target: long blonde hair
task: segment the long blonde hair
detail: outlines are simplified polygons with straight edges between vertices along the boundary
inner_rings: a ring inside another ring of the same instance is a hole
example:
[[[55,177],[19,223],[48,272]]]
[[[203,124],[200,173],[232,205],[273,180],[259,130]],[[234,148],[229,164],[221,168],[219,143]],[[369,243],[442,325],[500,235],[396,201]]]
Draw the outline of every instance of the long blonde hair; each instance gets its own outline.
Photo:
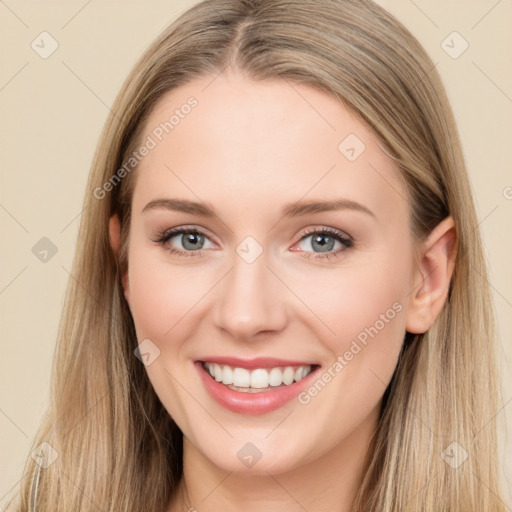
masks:
[[[133,355],[137,345],[133,321],[123,294],[120,277],[127,266],[126,250],[135,168],[106,191],[104,184],[113,178],[139,143],[144,124],[158,100],[166,93],[200,76],[219,74],[230,63],[255,80],[278,78],[313,86],[331,94],[353,110],[372,128],[401,171],[407,186],[414,237],[422,240],[447,214],[454,218],[458,236],[458,253],[447,303],[431,329],[422,335],[406,334],[398,366],[384,397],[380,422],[367,457],[367,468],[353,510],[396,512],[504,511],[499,489],[495,425],[492,421],[498,409],[499,387],[495,358],[493,311],[474,203],[453,114],[435,66],[415,38],[395,18],[370,0],[205,0],[184,13],[161,34],[140,59],[124,83],[102,133],[91,168],[74,261],[61,320],[51,377],[51,402],[34,442],[34,448],[44,443],[46,460],[54,462],[44,468],[28,457],[14,510],[61,511],[164,511],[177,488],[182,472],[182,434],[153,391],[142,363]],[[120,216],[122,249],[118,259],[109,244],[108,223],[114,212]]]

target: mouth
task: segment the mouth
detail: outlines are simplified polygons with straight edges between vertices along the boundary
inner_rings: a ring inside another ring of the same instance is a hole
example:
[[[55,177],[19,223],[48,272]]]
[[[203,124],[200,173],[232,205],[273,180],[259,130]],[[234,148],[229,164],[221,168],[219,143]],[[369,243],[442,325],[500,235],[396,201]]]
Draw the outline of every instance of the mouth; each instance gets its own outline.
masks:
[[[296,382],[300,382],[304,378],[309,375],[316,365],[306,365],[294,366],[274,367],[250,369],[222,364],[201,361],[204,371],[208,372],[212,379],[224,385],[230,389],[238,392],[253,393],[266,392],[272,389],[280,388],[289,386]]]
[[[201,380],[208,393],[218,404],[231,411],[244,414],[263,414],[281,407],[294,398],[312,382],[318,372],[319,364],[295,361],[288,361],[265,358],[248,361],[230,358],[213,358],[194,362]]]

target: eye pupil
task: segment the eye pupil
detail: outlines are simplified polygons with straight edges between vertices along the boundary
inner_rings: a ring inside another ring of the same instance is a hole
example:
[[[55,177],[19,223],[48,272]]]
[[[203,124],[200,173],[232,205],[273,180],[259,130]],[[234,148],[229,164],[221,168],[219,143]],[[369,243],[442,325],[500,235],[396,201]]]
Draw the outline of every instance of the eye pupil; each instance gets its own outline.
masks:
[[[193,250],[197,250],[199,248],[194,245],[200,244],[202,248],[202,242],[204,242],[204,236],[197,233],[189,233],[184,235],[183,242],[183,247],[187,249]]]
[[[312,242],[312,247],[315,248],[315,244],[319,244],[318,245],[321,250],[320,252],[327,252],[333,249],[334,243],[335,242],[333,238],[328,236],[322,235],[321,234],[313,237]],[[325,240],[322,243],[321,240]]]

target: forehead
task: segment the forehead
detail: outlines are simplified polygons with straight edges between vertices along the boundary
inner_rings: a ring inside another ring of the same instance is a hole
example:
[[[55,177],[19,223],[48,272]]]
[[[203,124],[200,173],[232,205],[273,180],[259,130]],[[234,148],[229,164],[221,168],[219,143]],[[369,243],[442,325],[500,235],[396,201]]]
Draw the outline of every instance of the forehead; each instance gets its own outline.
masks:
[[[194,200],[203,199],[208,202],[227,201],[233,207],[249,207],[290,202],[305,197],[326,198],[347,196],[356,201],[369,201],[378,208],[389,208],[405,195],[399,173],[391,159],[381,150],[378,139],[367,125],[337,98],[317,88],[280,79],[253,81],[233,71],[197,79],[166,94],[156,106],[146,122],[143,138],[151,148],[139,163],[134,198],[134,208],[141,210],[146,203],[158,196],[170,195]]]

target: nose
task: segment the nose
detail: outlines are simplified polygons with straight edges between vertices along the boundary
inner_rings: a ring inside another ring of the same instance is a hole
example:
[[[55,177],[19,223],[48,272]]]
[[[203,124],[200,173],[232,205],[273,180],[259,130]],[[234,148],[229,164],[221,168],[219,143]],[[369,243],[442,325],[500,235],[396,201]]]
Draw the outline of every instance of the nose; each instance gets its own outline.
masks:
[[[233,266],[223,280],[220,288],[214,316],[216,327],[236,339],[247,341],[252,341],[264,334],[281,332],[285,328],[287,321],[287,302],[285,286],[268,267],[267,259],[264,252],[260,257],[250,263],[235,254],[233,260]]]

